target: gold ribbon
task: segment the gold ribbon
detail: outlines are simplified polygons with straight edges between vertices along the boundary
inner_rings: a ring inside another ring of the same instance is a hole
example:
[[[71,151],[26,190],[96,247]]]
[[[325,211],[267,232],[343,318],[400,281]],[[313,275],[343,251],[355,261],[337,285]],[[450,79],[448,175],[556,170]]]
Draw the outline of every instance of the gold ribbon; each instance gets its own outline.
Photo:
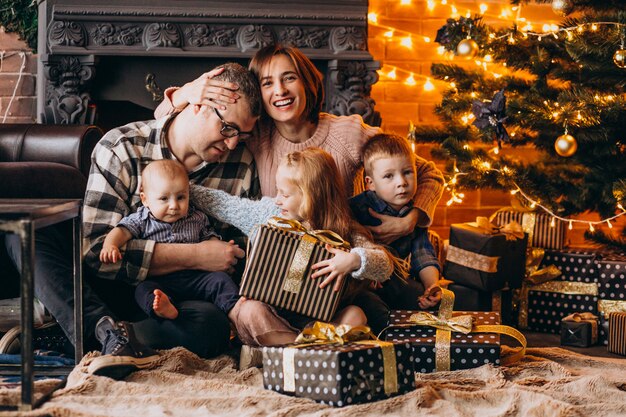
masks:
[[[465,334],[467,334],[471,332],[473,325],[473,316],[469,315],[456,316],[449,319],[444,319],[427,312],[419,312],[410,316],[409,321],[417,325],[428,326],[443,330],[458,332]]]
[[[449,244],[447,252],[446,260],[460,265],[469,268],[489,273],[493,273],[497,272],[497,264],[500,257],[492,257],[475,253]]]
[[[588,283],[565,281],[549,281],[530,287],[529,290],[575,295],[585,295],[598,296],[598,285],[595,283]]]
[[[598,296],[598,287],[596,283],[587,283],[564,281],[549,281],[536,285],[529,285],[523,282],[520,292],[518,323],[519,327],[524,329],[528,327],[528,299],[530,291],[540,291],[564,294],[577,295],[585,295]]]
[[[320,344],[344,344],[349,342],[376,347],[380,347],[383,359],[384,392],[388,395],[398,392],[397,365],[394,343],[379,340],[371,332],[369,327],[363,326],[335,325],[317,321],[308,326],[296,337],[296,345],[283,348],[283,383],[285,392],[295,392],[295,354],[298,349]]]
[[[295,341],[297,343],[309,344],[320,343],[336,343],[343,344],[349,342],[367,339],[377,339],[371,332],[369,326],[357,326],[353,327],[345,324],[334,326],[333,324],[317,321],[310,325],[306,326],[298,336]]]
[[[545,252],[543,248],[530,247],[527,249],[525,277],[519,292],[518,326],[523,329],[528,328],[528,295],[530,290],[536,288],[532,287],[555,279],[561,275],[561,271],[554,265],[539,269],[539,267],[543,259]]]
[[[504,234],[507,240],[524,239],[524,230],[520,224],[514,221],[507,224],[505,226],[499,227],[491,223],[490,219],[486,217],[479,216],[475,218],[477,227],[483,230],[487,233],[494,234],[500,233]]]
[[[501,363],[505,365],[513,363],[519,360],[525,355],[526,345],[526,338],[521,332],[509,326],[503,325],[473,325],[473,317],[469,315],[464,315],[452,317],[454,301],[455,296],[453,292],[441,287],[436,287],[432,290],[443,292],[439,309],[439,313],[436,317],[429,313],[421,312],[412,315],[409,319],[410,324],[402,325],[394,325],[387,327],[404,327],[416,325],[423,325],[436,328],[435,343],[435,353],[436,357],[435,366],[437,372],[450,370],[451,355],[450,354],[451,331],[459,331],[465,334],[470,333],[495,333],[507,335],[517,340],[522,345],[520,349],[512,351],[511,354],[501,359]]]
[[[334,247],[346,250],[350,250],[350,244],[343,239],[335,232],[328,230],[309,230],[296,220],[273,217],[268,220],[268,224],[278,229],[289,232],[301,234],[301,239],[293,259],[289,267],[282,289],[287,292],[298,294],[300,291],[315,244],[319,242],[330,245]]]
[[[509,211],[517,212],[522,214],[521,224],[520,226],[523,232],[528,233],[528,243],[530,246],[534,234],[534,230],[536,222],[536,213],[531,211],[530,209],[522,206],[518,203],[516,205],[516,200],[512,200],[512,207],[506,207],[502,208],[497,211],[489,218],[491,221],[501,212],[511,212]]]
[[[268,221],[269,224],[279,229],[289,232],[300,233],[308,235],[312,237],[317,241],[338,248],[346,250],[350,250],[351,247],[349,242],[345,241],[340,235],[330,230],[321,229],[317,230],[311,230],[302,225],[299,221],[291,219],[286,219],[278,217],[271,217]]]
[[[594,314],[587,312],[582,313],[574,313],[567,316],[562,319],[561,322],[571,321],[579,323],[584,322],[591,324],[591,344],[597,343],[598,339],[598,317]]]
[[[607,320],[610,313],[619,312],[626,312],[626,301],[622,300],[610,300],[602,299],[598,301],[598,313]]]

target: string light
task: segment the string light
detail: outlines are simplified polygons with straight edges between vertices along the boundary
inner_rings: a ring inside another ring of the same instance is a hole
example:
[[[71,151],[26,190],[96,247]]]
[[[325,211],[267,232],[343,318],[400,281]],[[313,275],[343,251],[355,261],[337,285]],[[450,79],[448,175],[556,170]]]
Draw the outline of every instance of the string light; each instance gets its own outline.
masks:
[[[434,84],[432,83],[430,78],[427,78],[425,83],[423,87],[424,90],[427,91],[433,91],[435,88]]]
[[[586,224],[590,232],[595,232],[595,226],[605,223],[609,229],[613,229],[613,225],[611,222],[620,217],[626,215],[626,211],[621,203],[617,201],[616,207],[621,211],[613,216],[608,218],[596,221],[591,221],[567,218],[559,216],[550,209],[528,195],[513,181],[514,188],[508,192],[512,195],[516,195],[522,198],[528,202],[531,209],[539,208],[551,217],[550,223],[550,227],[556,227],[556,220],[568,223],[568,229],[573,230],[573,223]],[[462,193],[457,192],[456,187],[459,176],[468,175],[467,173],[459,172],[455,161],[454,166],[454,175],[445,183],[444,188],[450,192],[452,197],[445,203],[449,206],[455,203],[460,203],[464,197]],[[507,167],[503,167],[502,169],[492,168],[488,162],[484,161],[475,160],[472,165],[484,172],[496,172],[502,175],[510,174],[512,171]],[[464,145],[464,149],[468,149],[468,145]]]

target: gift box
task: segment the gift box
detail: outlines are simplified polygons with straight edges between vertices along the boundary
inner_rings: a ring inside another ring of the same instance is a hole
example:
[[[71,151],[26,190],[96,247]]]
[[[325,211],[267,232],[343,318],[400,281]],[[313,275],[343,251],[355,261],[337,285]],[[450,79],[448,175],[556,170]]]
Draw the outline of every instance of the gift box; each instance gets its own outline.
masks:
[[[598,283],[600,279],[598,274],[599,266],[597,262],[599,257],[598,253],[580,249],[563,249],[565,250],[553,251],[546,250],[543,258],[540,267],[544,267],[552,265],[558,268],[562,273],[558,280],[575,282]]]
[[[436,371],[436,359],[437,351],[436,328],[427,326],[414,325],[409,320],[411,316],[418,312],[406,310],[391,310],[389,317],[389,328],[383,331],[381,338],[396,343],[404,343],[409,342],[413,347],[414,368],[415,372],[428,373]],[[478,367],[488,363],[500,365],[500,335],[496,333],[465,334],[457,332],[452,332],[449,346],[450,358],[450,370],[468,369]],[[469,315],[479,324],[490,325],[500,325],[500,313],[490,312],[452,312],[453,317]]]
[[[518,288],[521,284],[524,274],[526,250],[528,236],[520,231],[518,238],[492,228],[490,224],[470,223],[451,224],[449,244],[447,249],[443,275],[448,279],[462,285],[484,291],[495,291],[506,287],[513,288]]]
[[[560,249],[564,246],[566,231],[566,224],[560,220],[553,218],[546,213],[540,212],[526,212],[518,211],[511,207],[499,210],[490,218],[496,225],[501,226],[508,224],[514,221],[522,225],[523,231],[529,234],[529,242],[532,247],[539,247],[547,249]],[[554,225],[551,224],[554,219]]]
[[[327,243],[339,248],[345,249],[349,246],[336,234],[326,231],[308,231],[295,221],[275,218],[274,223],[260,226],[250,249],[240,288],[240,295],[323,321],[330,321],[335,313],[348,280],[344,280],[340,291],[333,291],[333,285],[329,285],[322,289],[319,285],[323,278],[311,279],[311,265],[335,256],[324,247]]]
[[[264,347],[263,352],[263,378],[265,388],[299,397],[304,397],[333,406],[342,406],[378,400],[413,390],[415,386],[412,349],[409,343],[390,343],[370,340],[366,341],[330,344],[295,345],[278,347]]]
[[[478,290],[461,285],[453,284],[449,284],[447,288],[455,294],[454,311],[487,311],[500,312],[502,323],[508,324],[512,324],[512,291],[499,290],[491,292],[483,291]]]
[[[529,252],[527,271],[527,276],[520,291],[519,300],[518,324],[520,328],[541,332],[559,334],[561,330],[561,318],[577,312],[589,313],[597,315],[598,291],[598,279],[595,253],[577,250],[545,251],[540,248],[533,248]]]
[[[584,347],[588,347],[594,345],[598,342],[598,317],[589,313],[575,313],[561,319],[561,345],[565,346]]]
[[[600,299],[598,302],[598,314],[600,319],[599,342],[604,345],[608,345],[608,341],[610,332],[610,323],[609,318],[612,313],[621,313],[626,314],[626,300],[620,300]]]
[[[534,286],[527,289],[527,312],[525,321],[520,311],[519,324],[521,328],[527,328],[534,331],[557,334],[561,332],[561,318],[567,316],[573,312],[586,312],[597,315],[598,299],[598,293],[597,284],[591,283],[579,283],[559,281],[551,281]],[[520,309],[524,308],[520,304]]]
[[[617,312],[609,314],[609,319],[608,350],[610,352],[626,356],[626,312]]]
[[[626,255],[613,253],[603,255],[601,259],[597,261],[597,265],[600,285],[600,298],[606,300],[619,300],[626,301]]]

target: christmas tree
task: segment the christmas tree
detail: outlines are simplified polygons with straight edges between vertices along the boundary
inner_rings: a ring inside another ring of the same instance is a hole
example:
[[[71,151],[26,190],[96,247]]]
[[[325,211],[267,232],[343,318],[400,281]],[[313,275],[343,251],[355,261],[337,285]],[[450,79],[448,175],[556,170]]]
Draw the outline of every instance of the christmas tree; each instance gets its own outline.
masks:
[[[438,31],[436,41],[456,56],[474,60],[478,65],[470,67],[448,63],[431,65],[431,75],[449,84],[436,111],[443,125],[411,127],[410,139],[437,144],[432,156],[446,159],[451,197],[449,203],[461,202],[461,190],[488,187],[509,190],[525,205],[545,211],[555,219],[568,222],[570,226],[577,221],[574,215],[588,211],[599,213],[599,221],[581,221],[589,227],[588,238],[625,248],[625,230],[615,227],[624,212],[626,185],[626,94],[626,53],[624,44],[626,33],[626,1],[554,0],[538,2],[551,4],[553,10],[564,17],[560,24],[535,28],[519,19],[510,27],[494,28],[485,25],[480,15],[451,19]],[[524,146],[533,146],[539,156],[524,161],[502,156],[501,147]],[[523,6],[519,0],[512,4]]]

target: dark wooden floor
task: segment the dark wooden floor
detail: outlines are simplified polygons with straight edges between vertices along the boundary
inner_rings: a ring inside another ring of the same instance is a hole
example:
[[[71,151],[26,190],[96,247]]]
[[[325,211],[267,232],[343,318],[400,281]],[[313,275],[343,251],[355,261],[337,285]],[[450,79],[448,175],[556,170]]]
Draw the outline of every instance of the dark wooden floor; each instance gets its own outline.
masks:
[[[552,334],[523,331],[523,332],[527,339],[528,347],[559,347],[589,356],[604,357],[622,359],[626,360],[626,357],[614,354],[607,351],[607,347],[603,345],[597,345],[586,348],[582,348],[567,346],[560,346],[560,335]]]

